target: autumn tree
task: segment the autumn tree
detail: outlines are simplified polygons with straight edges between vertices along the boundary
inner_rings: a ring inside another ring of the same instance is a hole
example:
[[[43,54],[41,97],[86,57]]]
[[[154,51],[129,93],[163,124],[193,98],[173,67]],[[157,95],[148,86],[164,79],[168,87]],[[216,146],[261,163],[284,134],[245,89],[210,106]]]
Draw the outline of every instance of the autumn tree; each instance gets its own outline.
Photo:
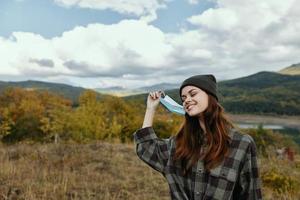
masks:
[[[1,115],[4,120],[1,123],[2,130],[10,130],[5,135],[3,139],[6,139],[10,141],[15,140],[19,140],[24,138],[28,136],[33,137],[37,136],[41,133],[38,128],[39,126],[39,119],[43,112],[43,108],[41,105],[39,98],[35,95],[34,91],[27,91],[23,89],[17,88],[9,88],[3,92],[3,93],[0,97],[1,111]]]
[[[103,113],[103,106],[98,102],[97,97],[98,99],[97,94],[95,91],[91,90],[87,90],[81,94],[79,98],[79,107],[77,107],[71,117],[71,124],[70,129],[72,133],[72,138],[76,140],[77,141],[83,141],[87,139],[103,139],[102,132],[103,134],[104,123],[103,116],[102,111]]]
[[[54,138],[54,142],[57,143],[59,138],[62,137],[68,138],[70,134],[69,130],[70,122],[70,115],[72,114],[71,101],[63,98],[56,95],[51,94],[47,92],[42,92],[44,93],[40,93],[41,100],[42,100],[45,110],[43,117],[40,120],[41,123],[40,128],[45,135],[51,138]]]
[[[64,112],[64,106],[69,106],[70,108],[71,103],[61,97],[49,93],[44,91],[35,91],[18,88],[7,88],[0,96],[0,113],[1,119],[0,124],[1,130],[1,134],[6,136],[2,137],[6,141],[16,141],[28,138],[35,139],[39,140],[46,136],[45,134],[51,133],[56,130],[58,126],[57,124],[61,124],[63,121],[63,117],[60,115],[54,114]],[[52,123],[56,121],[58,123]]]

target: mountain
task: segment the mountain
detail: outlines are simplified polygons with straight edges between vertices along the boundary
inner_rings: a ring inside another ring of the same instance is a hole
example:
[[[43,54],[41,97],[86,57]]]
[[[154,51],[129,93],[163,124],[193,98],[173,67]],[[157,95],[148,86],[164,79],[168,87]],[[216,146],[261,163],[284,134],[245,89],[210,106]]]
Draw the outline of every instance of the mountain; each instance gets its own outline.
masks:
[[[292,89],[296,89],[300,87],[300,85],[298,84],[300,80],[300,76],[295,76],[279,74],[280,73],[263,71],[255,74],[244,77],[231,80],[228,80],[220,82],[219,86],[222,87],[233,87],[243,89],[261,89],[279,87],[283,87]]]
[[[120,87],[110,87],[106,88],[96,88],[92,89],[103,94],[111,95],[121,97],[132,95],[144,93],[145,92],[144,90],[136,89],[128,89]]]
[[[219,82],[218,87],[220,99],[220,102],[227,111],[232,113],[255,114],[296,115],[300,115],[300,75],[288,75],[272,72],[263,71],[249,76]],[[178,92],[178,89],[170,89],[178,86],[174,84],[168,84],[164,83],[151,86],[139,88],[130,91],[119,87],[97,89],[96,91],[100,92],[99,96],[104,95],[101,93],[112,94],[121,96],[125,100],[140,104],[144,104],[149,91],[159,90],[160,89],[173,98],[179,103],[181,103]],[[78,103],[78,97],[86,88],[74,87],[69,85],[28,80],[30,81],[14,82],[6,82],[0,81],[0,93],[7,87],[18,87],[25,88],[28,90],[47,90],[63,96],[66,98],[71,99],[75,105]]]
[[[139,94],[146,93],[151,91],[160,90],[168,90],[173,89],[178,87],[178,84],[166,83],[161,83],[155,85],[137,88],[135,89],[128,89],[120,87],[116,87],[100,88],[95,88],[94,90],[101,93],[106,94],[108,94],[121,97],[129,96]]]
[[[233,113],[254,114],[290,115],[300,115],[300,75],[285,75],[277,73],[264,71],[248,76],[230,80],[222,81],[218,83],[218,87],[220,99],[220,103],[222,104],[226,111]],[[131,101],[135,101],[141,103],[145,103],[145,101],[147,94],[139,94],[141,95],[136,95],[125,97],[126,100]],[[181,103],[177,88],[172,90],[166,90],[165,93],[172,97],[176,102]]]
[[[29,81],[12,82],[8,82],[0,81],[0,93],[4,91],[7,87],[18,87],[23,88],[29,90],[46,90],[53,93],[61,95],[66,98],[72,100],[73,104],[77,104],[78,103],[78,99],[81,93],[87,89],[80,87],[76,87],[65,84],[53,83],[39,81],[27,80]]]
[[[141,90],[147,92],[159,90],[169,90],[174,89],[179,87],[179,84],[165,83],[162,83],[154,85],[150,86],[138,88]]]
[[[300,75],[287,75],[271,72],[260,72],[246,77],[221,82],[219,86],[219,90],[221,94],[223,106],[229,111],[235,113],[245,113],[268,114],[291,115],[300,115]]]
[[[296,64],[294,64],[279,71],[279,73],[283,74],[292,75],[300,75],[300,63]]]

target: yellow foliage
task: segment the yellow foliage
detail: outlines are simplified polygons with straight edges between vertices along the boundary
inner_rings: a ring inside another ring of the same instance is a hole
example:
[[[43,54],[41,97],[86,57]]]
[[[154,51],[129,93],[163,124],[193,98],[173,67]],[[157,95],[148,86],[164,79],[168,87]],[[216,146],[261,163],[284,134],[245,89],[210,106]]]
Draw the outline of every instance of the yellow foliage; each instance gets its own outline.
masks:
[[[280,172],[273,168],[273,169],[262,174],[262,180],[265,186],[267,186],[271,188],[279,194],[288,192],[291,193],[296,193],[294,192],[298,191],[300,182],[287,174],[284,174]]]

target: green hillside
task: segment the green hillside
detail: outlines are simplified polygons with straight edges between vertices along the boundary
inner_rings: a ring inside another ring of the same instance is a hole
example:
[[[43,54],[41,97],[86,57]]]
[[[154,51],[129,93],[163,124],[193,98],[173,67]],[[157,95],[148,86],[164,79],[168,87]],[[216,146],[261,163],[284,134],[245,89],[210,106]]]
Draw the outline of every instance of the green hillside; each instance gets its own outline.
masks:
[[[219,91],[220,89],[222,99],[222,103],[227,110],[233,113],[245,113],[268,114],[300,115],[300,76],[296,76],[284,75],[276,73],[270,72],[259,72],[259,73],[246,77],[232,80],[228,81],[221,82],[219,86]]]
[[[249,76],[231,80],[219,82],[220,101],[227,111],[232,113],[255,114],[267,114],[290,115],[300,115],[300,76],[293,76],[270,72],[260,72]],[[134,100],[144,104],[147,93],[141,95],[136,95],[124,98],[129,101]],[[165,91],[166,93],[180,103],[178,89]]]
[[[271,72],[260,72],[249,76],[236,79],[219,82],[220,101],[227,111],[232,113],[251,114],[267,114],[290,115],[300,115],[300,75],[287,75]],[[86,90],[85,88],[69,86],[65,84],[51,83],[36,81],[10,82],[6,82],[0,81],[0,94],[6,87],[18,87],[25,88],[28,90],[47,90],[56,94],[62,95],[64,97],[72,100],[73,104],[77,105],[78,98],[81,93]],[[137,94],[139,95],[134,95],[123,97],[125,100],[134,103],[139,107],[145,104],[146,94]],[[178,89],[173,89],[165,91],[168,95],[175,99],[177,102],[181,102],[179,98]],[[99,97],[104,96],[104,94],[98,93]]]
[[[75,106],[78,102],[78,98],[82,92],[86,90],[85,88],[80,87],[76,87],[65,84],[53,83],[38,81],[34,81],[30,80],[28,81],[12,82],[8,82],[0,81],[0,93],[4,91],[6,88],[11,87],[18,87],[23,88],[29,90],[46,90],[53,93],[58,94],[64,97],[65,98],[72,100],[72,101]]]

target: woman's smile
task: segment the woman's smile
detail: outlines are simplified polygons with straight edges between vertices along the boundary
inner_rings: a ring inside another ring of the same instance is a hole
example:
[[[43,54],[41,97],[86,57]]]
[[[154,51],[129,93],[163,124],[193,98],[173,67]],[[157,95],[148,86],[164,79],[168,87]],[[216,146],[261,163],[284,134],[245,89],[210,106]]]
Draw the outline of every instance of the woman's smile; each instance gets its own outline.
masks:
[[[194,103],[193,105],[189,105],[186,107],[187,111],[189,111],[194,107]]]

